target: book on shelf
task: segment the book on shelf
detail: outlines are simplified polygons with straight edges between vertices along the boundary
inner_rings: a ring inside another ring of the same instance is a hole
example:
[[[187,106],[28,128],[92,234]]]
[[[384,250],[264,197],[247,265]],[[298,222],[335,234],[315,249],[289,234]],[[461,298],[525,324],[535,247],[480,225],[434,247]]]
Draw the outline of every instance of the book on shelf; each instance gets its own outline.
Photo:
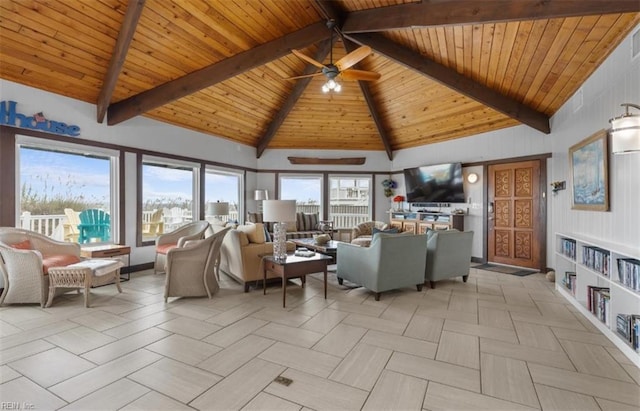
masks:
[[[640,352],[640,315],[634,314],[625,314],[621,313],[616,316],[616,331],[636,352]]]
[[[635,291],[640,291],[640,260],[629,258],[617,258],[618,278],[619,282]]]
[[[610,289],[607,287],[587,286],[587,307],[591,313],[593,313],[596,317],[607,325],[609,325],[610,297]]]
[[[593,246],[582,246],[583,253],[582,254],[582,264],[595,271],[600,273],[605,276],[609,277],[609,266],[610,252],[599,247]]]
[[[562,254],[571,259],[575,260],[576,256],[576,241],[572,239],[565,238],[561,238],[561,250]]]
[[[567,271],[564,273],[564,277],[562,280],[563,285],[569,290],[574,297],[575,297],[576,291],[576,273],[572,271]]]

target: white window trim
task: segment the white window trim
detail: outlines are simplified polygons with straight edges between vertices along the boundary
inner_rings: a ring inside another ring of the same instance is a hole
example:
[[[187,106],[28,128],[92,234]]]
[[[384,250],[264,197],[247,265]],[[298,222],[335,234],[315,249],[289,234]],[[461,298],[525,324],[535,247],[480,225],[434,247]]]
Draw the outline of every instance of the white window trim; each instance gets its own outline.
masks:
[[[210,165],[205,165],[205,179],[208,172],[225,175],[237,177],[239,181],[237,194],[238,200],[238,208],[239,222],[243,222],[243,217],[241,217],[245,215],[245,203],[243,194],[245,190],[245,173],[237,170],[221,167]],[[206,181],[202,183],[206,185]],[[203,200],[206,201],[206,198]],[[206,203],[205,206],[206,209]]]

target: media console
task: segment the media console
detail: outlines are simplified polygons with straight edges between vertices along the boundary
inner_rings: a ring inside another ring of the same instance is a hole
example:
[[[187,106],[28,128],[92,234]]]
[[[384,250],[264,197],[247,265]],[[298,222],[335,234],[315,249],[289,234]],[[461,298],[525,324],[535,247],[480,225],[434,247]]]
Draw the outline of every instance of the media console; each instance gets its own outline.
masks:
[[[447,213],[437,212],[412,212],[390,211],[390,227],[397,227],[399,231],[416,233],[417,234],[424,234],[428,229],[437,230],[443,230],[456,229],[460,231],[464,231],[464,214]]]

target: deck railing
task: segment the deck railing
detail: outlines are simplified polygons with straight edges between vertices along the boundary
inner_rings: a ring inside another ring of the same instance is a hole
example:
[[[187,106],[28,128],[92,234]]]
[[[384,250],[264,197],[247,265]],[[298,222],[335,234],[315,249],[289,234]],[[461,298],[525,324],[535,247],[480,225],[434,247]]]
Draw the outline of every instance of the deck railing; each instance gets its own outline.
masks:
[[[33,215],[29,212],[24,211],[20,217],[20,227],[29,230],[45,235],[58,240],[62,241],[64,236],[63,224],[67,223],[67,218],[65,214],[53,215]],[[370,220],[369,211],[369,206],[338,205],[334,205],[330,207],[329,217],[334,223],[334,228],[350,228],[360,223]],[[164,232],[169,232],[191,221],[192,221],[191,210],[184,209],[180,209],[181,213],[174,212],[172,216],[163,216],[164,228]],[[320,205],[297,205],[297,211],[308,213],[318,213],[320,209]],[[239,213],[235,210],[230,210],[229,216],[219,216],[224,221],[240,221]],[[155,210],[142,211],[142,223],[151,223],[151,217]],[[209,221],[213,216],[206,216]]]

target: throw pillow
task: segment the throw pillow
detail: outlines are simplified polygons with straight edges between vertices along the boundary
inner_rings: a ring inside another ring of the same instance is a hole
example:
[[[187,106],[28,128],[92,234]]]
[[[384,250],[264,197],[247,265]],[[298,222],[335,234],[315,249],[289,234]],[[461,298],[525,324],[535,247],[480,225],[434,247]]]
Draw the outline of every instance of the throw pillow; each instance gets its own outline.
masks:
[[[301,231],[313,231],[318,229],[319,219],[319,217],[317,213],[304,213],[303,216],[303,227]]]
[[[261,223],[254,223],[256,224],[240,225],[237,228],[238,230],[246,234],[249,242],[258,244],[262,244],[266,242],[264,231],[264,225]]]
[[[374,235],[378,233],[391,234],[398,234],[399,232],[398,228],[396,227],[390,228],[385,230],[381,230],[377,228],[374,227],[372,231],[372,235]]]
[[[10,244],[11,247],[15,249],[27,250],[31,250],[32,248],[31,243],[29,239],[16,243]]]

